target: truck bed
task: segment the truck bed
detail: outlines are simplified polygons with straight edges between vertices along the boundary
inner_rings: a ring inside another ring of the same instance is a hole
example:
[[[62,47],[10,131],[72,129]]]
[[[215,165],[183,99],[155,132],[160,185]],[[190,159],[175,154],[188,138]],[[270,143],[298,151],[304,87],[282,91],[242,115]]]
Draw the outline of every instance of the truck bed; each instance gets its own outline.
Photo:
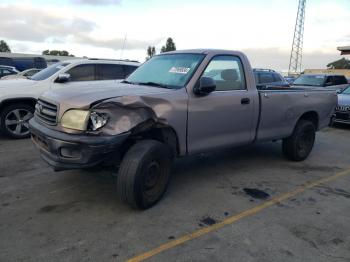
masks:
[[[317,114],[318,121],[317,128],[320,129],[328,125],[337,100],[337,95],[335,91],[322,90],[311,88],[294,88],[272,87],[272,86],[265,89],[258,90],[260,104],[259,102],[260,112],[256,134],[256,141],[275,140],[287,137],[291,135],[295,125],[299,118],[306,112]]]

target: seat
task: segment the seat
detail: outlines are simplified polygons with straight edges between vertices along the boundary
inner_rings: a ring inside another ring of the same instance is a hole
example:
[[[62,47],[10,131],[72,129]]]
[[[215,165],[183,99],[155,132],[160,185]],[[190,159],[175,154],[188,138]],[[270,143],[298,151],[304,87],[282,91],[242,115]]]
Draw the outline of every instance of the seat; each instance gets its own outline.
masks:
[[[217,90],[220,91],[236,90],[240,90],[242,85],[241,86],[241,81],[239,81],[237,70],[233,69],[228,69],[221,71],[221,79],[222,77],[223,81],[217,81]]]

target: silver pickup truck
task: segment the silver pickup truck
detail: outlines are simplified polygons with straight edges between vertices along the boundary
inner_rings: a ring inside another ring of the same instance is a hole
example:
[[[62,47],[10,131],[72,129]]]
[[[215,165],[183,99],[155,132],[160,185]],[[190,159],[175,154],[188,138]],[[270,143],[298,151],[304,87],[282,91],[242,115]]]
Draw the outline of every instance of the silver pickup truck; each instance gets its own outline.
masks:
[[[282,140],[282,149],[286,157],[295,161],[301,161],[307,158],[313,148],[316,131],[328,125],[337,103],[336,91],[317,90],[313,89],[268,87],[263,90],[257,90],[252,69],[246,56],[242,52],[218,50],[188,50],[165,53],[154,57],[145,63],[121,83],[90,88],[80,88],[50,91],[41,96],[37,103],[34,117],[30,122],[32,140],[40,151],[42,158],[56,170],[87,168],[101,164],[119,166],[117,182],[117,192],[121,199],[132,206],[142,209],[149,208],[162,198],[169,181],[171,165],[174,158],[225,147],[241,146],[263,141]]]

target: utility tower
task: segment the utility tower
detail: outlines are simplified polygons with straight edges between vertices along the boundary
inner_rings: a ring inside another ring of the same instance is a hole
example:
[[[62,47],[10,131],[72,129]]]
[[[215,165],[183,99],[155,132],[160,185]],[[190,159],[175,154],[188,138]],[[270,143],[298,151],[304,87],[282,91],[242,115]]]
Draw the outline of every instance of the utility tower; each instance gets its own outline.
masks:
[[[295,26],[293,41],[290,58],[288,74],[290,75],[297,74],[301,72],[302,56],[303,42],[304,26],[305,12],[305,8],[306,0],[299,0],[297,16]]]

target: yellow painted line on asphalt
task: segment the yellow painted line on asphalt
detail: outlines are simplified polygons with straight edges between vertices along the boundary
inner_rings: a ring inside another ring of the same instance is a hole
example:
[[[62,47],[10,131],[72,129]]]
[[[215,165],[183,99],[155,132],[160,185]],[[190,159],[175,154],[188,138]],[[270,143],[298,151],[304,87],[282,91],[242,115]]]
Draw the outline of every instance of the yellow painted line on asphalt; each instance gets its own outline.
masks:
[[[198,238],[211,232],[215,231],[224,227],[224,226],[232,224],[244,218],[254,215],[263,210],[276,204],[302,193],[308,189],[315,187],[321,184],[326,183],[346,175],[350,175],[350,168],[331,176],[317,180],[317,181],[304,184],[304,185],[299,187],[294,190],[281,195],[263,203],[255,207],[242,212],[236,215],[230,217],[220,222],[210,226],[200,229],[176,239],[168,242],[157,247],[151,250],[131,258],[126,261],[131,262],[136,262],[143,261],[156,255],[166,250],[173,248],[182,244],[188,241]]]

